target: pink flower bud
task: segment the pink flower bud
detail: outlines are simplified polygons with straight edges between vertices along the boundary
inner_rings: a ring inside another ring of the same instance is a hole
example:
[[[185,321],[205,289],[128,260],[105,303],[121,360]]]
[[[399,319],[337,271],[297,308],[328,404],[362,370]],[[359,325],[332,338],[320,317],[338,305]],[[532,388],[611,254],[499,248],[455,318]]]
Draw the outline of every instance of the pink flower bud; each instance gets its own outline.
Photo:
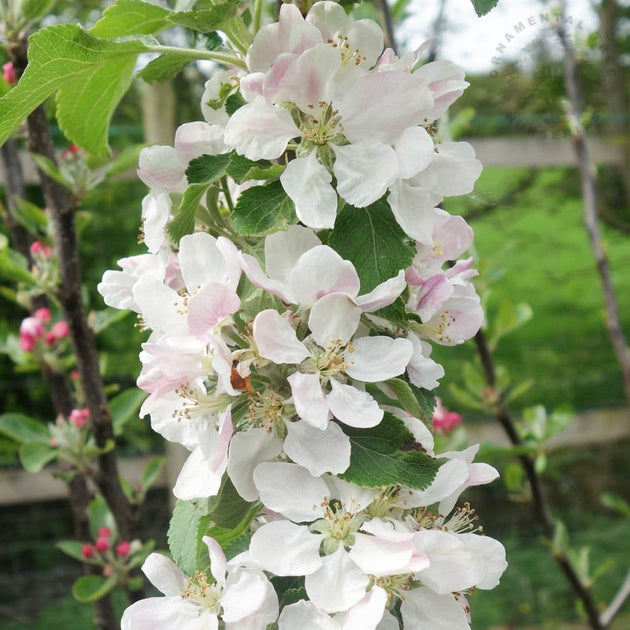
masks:
[[[82,409],[73,409],[69,416],[69,422],[78,428],[82,428],[87,422],[89,418],[89,411],[86,407]],[[102,528],[99,531],[99,537],[109,537],[110,533],[108,528]],[[108,532],[101,534],[101,530]]]
[[[96,541],[94,547],[95,545],[96,550],[102,553],[107,551],[109,549],[110,545],[109,539],[104,537],[99,537]]]
[[[59,445],[58,441],[54,438],[51,438],[49,441],[49,445],[54,448],[58,447]]]
[[[53,334],[55,333],[48,331],[45,336],[45,341],[47,345],[51,346],[55,344],[57,340],[56,336]]]
[[[21,348],[26,351],[31,351],[34,349],[36,342],[44,335],[44,329],[40,320],[35,317],[26,317],[21,323],[19,331],[19,343]]]
[[[111,535],[111,529],[107,527],[103,527],[98,529],[98,537],[101,538],[109,538]]]
[[[103,571],[103,575],[106,577],[108,577],[112,575],[113,573],[114,572],[112,567],[108,565],[104,567]]]
[[[69,328],[66,322],[62,320],[56,323],[52,328],[52,333],[59,339],[66,338],[69,334]]]
[[[74,370],[70,372],[70,375],[69,375],[72,380],[77,380],[80,378],[80,374],[78,370]]]
[[[93,557],[94,553],[94,548],[91,544],[87,544],[81,547],[81,554],[82,554],[84,558],[88,559]]]
[[[123,541],[116,546],[116,555],[121,558],[127,557],[129,555],[130,551],[130,543],[127,541]]]
[[[50,309],[46,308],[47,307],[43,307],[36,310],[33,316],[38,319],[44,326],[49,323],[52,317],[52,313],[51,313]]]
[[[72,157],[76,155],[82,155],[83,153],[82,149],[75,144],[73,142],[69,147],[62,152],[62,159],[67,159]]]
[[[2,66],[3,74],[3,78],[11,85],[13,85],[17,82],[17,78],[14,67],[12,62],[7,62]]]
[[[38,241],[36,241],[31,244],[30,249],[32,255],[47,258],[52,255],[52,249],[49,247]]]
[[[436,405],[433,413],[432,422],[435,430],[442,433],[450,433],[462,422],[462,415],[456,412],[449,411],[443,407],[440,398],[436,396]]]

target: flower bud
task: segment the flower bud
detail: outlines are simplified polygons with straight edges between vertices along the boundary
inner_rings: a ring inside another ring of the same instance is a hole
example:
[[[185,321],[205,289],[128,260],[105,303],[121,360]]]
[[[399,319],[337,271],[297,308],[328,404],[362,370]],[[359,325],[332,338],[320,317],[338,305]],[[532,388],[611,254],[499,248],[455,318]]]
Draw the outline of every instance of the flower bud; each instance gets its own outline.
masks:
[[[55,333],[48,331],[50,332],[47,332],[44,338],[47,345],[51,346],[55,344],[57,341],[57,337],[53,334]]]
[[[34,317],[38,319],[44,326],[49,323],[52,317],[52,313],[51,313],[50,309],[46,308],[47,307],[43,307],[37,309],[34,313]]]
[[[30,247],[30,251],[33,256],[39,256],[45,258],[49,258],[52,254],[52,249],[39,241],[34,241]]]
[[[87,544],[82,546],[81,551],[82,556],[87,559],[92,558],[94,554],[94,548],[91,544]]]
[[[116,555],[121,558],[129,556],[131,544],[127,541],[123,541],[116,546]]]
[[[69,328],[66,322],[62,320],[56,323],[52,328],[52,332],[58,340],[67,337],[69,334]]]
[[[98,537],[96,541],[94,547],[95,545],[96,550],[102,553],[107,551],[109,549],[110,545],[109,538],[102,537]]]
[[[437,431],[443,433],[450,433],[462,422],[462,415],[456,412],[449,411],[444,406],[443,408],[440,397],[436,397],[436,405],[433,414],[432,420],[433,428]]]
[[[17,77],[13,63],[9,61],[2,66],[3,76],[6,82],[14,86],[17,81]]]
[[[36,342],[44,335],[44,329],[40,320],[35,317],[27,317],[21,323],[19,331],[19,343],[21,348],[26,351],[31,351],[34,349]]]
[[[111,529],[107,527],[100,527],[98,531],[98,537],[101,538],[109,538],[111,535]]]
[[[84,408],[80,409],[73,409],[69,416],[69,422],[73,425],[78,428],[82,428],[87,423],[90,414],[88,408]],[[107,528],[101,528],[99,531],[99,537],[108,538],[110,534],[110,530]],[[100,533],[102,532],[108,532],[106,533]]]

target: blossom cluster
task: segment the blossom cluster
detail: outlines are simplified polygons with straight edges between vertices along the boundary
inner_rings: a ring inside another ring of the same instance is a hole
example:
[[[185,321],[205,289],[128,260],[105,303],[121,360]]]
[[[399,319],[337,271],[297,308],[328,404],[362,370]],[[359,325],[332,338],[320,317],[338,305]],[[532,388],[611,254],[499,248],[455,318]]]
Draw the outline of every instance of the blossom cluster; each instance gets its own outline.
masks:
[[[437,207],[445,196],[470,193],[481,168],[467,142],[435,142],[437,120],[466,87],[462,71],[444,60],[419,66],[420,51],[399,58],[383,46],[383,34],[375,21],[351,19],[335,2],[317,2],[304,17],[294,5],[282,5],[278,22],[260,28],[246,56],[247,71],[225,70],[207,82],[202,104],[204,120],[180,126],[173,146],[143,149],[138,174],[150,189],[142,204],[143,234],[148,253],[119,260],[120,271],[106,271],[98,288],[108,306],[135,311],[150,336],[142,346],[139,385],[148,394],[141,411],[156,432],[191,451],[173,491],[184,502],[222,495],[229,484],[249,510],[243,521],[248,548],[228,559],[215,539],[198,532],[209,549],[210,571],[187,575],[163,555],[149,555],[143,570],[166,597],[138,602],[125,611],[122,628],[218,627],[263,629],[273,622],[282,630],[305,628],[423,628],[461,630],[469,628],[468,590],[494,588],[506,567],[503,545],[482,533],[470,505],[455,507],[463,489],[495,480],[496,469],[473,461],[478,447],[436,454],[430,428],[432,412],[420,406],[445,372],[430,356],[433,343],[454,346],[474,336],[484,319],[472,279],[472,258],[459,259],[472,244],[472,229],[462,220]],[[388,226],[387,234],[372,233],[374,243],[353,242],[353,230],[338,221],[345,206],[376,213]],[[383,276],[378,241],[393,234],[407,261]],[[250,211],[244,200],[259,192],[283,197],[270,227],[254,228],[265,211],[262,201]],[[287,603],[270,577],[296,578],[300,596]],[[198,168],[217,167],[218,176],[199,194]],[[194,194],[193,219],[181,235],[185,203]],[[354,243],[355,256],[341,256],[339,241]]]

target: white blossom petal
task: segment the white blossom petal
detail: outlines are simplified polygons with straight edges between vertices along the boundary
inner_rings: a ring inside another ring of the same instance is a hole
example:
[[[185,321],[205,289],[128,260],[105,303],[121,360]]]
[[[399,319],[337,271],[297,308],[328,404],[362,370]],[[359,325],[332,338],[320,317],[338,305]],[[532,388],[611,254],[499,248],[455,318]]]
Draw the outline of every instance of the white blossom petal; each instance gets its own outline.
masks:
[[[334,416],[346,425],[361,428],[368,428],[378,425],[381,421],[383,416],[383,412],[371,395],[352,386],[340,383],[332,379],[331,384],[332,391],[327,398],[329,407]]]
[[[256,317],[253,324],[253,336],[260,355],[278,364],[286,363],[293,364],[299,363],[311,355],[303,343],[298,340],[295,331],[289,322],[276,311],[272,309],[268,309],[259,313]]]

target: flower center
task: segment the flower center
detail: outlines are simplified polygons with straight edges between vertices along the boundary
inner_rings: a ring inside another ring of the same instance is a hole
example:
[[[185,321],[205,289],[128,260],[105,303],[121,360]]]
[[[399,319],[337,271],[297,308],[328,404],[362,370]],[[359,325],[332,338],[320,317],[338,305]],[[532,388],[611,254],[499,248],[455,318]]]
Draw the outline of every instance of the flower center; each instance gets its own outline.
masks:
[[[216,615],[220,612],[220,601],[221,591],[216,584],[208,582],[206,575],[201,572],[198,572],[193,578],[189,578],[188,582],[185,588],[181,593],[182,598],[190,600],[204,609]]]
[[[339,374],[345,373],[352,361],[348,359],[348,354],[354,352],[354,349],[351,342],[345,343],[340,339],[336,339],[329,342],[325,349],[317,348],[315,355],[315,368],[326,381]]]
[[[224,410],[231,401],[231,398],[227,395],[209,395],[190,385],[190,383],[183,383],[173,391],[180,399],[179,404],[172,412],[171,417],[179,422],[183,420],[188,421],[209,413],[214,414]]]
[[[300,113],[300,119],[299,126],[302,137],[302,142],[300,146],[300,153],[307,154],[314,148],[331,143],[338,144],[346,139],[343,136],[343,126],[338,110],[333,110],[332,103],[319,102],[317,112],[314,105],[309,106],[314,110],[312,114]]]
[[[259,427],[264,429],[270,434],[274,429],[279,429],[285,414],[285,410],[283,402],[279,395],[274,391],[270,389],[266,389],[262,392],[256,392],[250,397],[249,414],[249,421],[253,427]]]
[[[374,584],[383,588],[387,594],[387,607],[393,606],[396,600],[403,600],[406,592],[412,589],[415,583],[413,575],[412,573],[380,577],[371,576]]]
[[[342,65],[345,65],[352,62],[354,65],[359,66],[362,62],[366,60],[366,56],[360,54],[360,50],[352,48],[348,41],[348,37],[342,34],[337,34],[335,39],[328,39],[326,43],[330,44],[333,48],[337,48],[341,55]]]
[[[340,544],[347,548],[351,547],[354,543],[356,533],[359,529],[365,518],[354,511],[349,511],[339,500],[335,499],[329,500],[327,497],[322,505],[324,509],[324,517],[312,523],[310,527],[311,531],[327,535],[322,544],[322,550],[324,555],[328,555],[337,550]]]

